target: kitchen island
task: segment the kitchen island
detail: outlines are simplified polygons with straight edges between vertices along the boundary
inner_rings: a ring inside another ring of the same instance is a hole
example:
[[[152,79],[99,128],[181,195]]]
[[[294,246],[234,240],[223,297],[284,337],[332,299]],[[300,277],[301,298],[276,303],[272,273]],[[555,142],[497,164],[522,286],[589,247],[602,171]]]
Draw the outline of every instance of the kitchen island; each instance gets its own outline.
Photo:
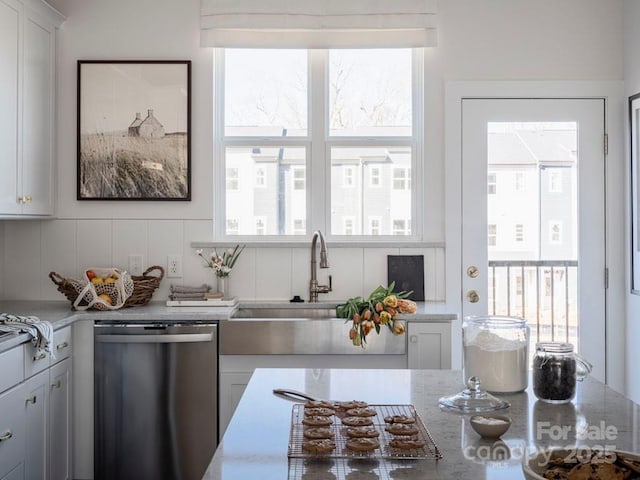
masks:
[[[598,445],[635,452],[640,451],[640,407],[598,381],[588,378],[578,385],[576,400],[564,405],[550,405],[537,401],[530,387],[524,393],[499,396],[511,403],[511,408],[497,412],[511,416],[513,424],[499,441],[482,439],[471,428],[468,421],[469,416],[441,410],[438,406],[438,398],[459,392],[463,386],[461,372],[448,370],[376,370],[318,369],[257,369],[252,377],[210,465],[204,478],[208,480],[250,478],[265,480],[395,479],[490,480],[498,479],[513,480],[524,479],[521,463],[526,453],[542,448],[580,445],[592,448]],[[371,404],[413,404],[443,455],[441,460],[331,459],[323,460],[288,459],[287,454],[293,402],[274,395],[271,391],[277,387],[303,391],[314,397],[338,400],[364,400]]]

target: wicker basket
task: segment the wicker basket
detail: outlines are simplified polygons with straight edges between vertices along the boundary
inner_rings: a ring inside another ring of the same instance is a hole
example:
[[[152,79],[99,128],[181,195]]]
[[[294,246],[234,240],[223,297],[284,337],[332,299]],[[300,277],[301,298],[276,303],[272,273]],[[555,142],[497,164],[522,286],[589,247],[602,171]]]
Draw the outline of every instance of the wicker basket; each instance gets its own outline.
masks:
[[[151,266],[140,276],[131,276],[134,284],[134,290],[131,296],[125,302],[122,308],[147,305],[150,301],[155,290],[159,285],[164,275],[164,269],[160,266]],[[59,291],[73,304],[79,294],[76,287],[79,283],[77,280],[65,278],[54,272],[50,272],[49,277],[56,286]],[[156,275],[150,275],[155,269],[160,273]]]

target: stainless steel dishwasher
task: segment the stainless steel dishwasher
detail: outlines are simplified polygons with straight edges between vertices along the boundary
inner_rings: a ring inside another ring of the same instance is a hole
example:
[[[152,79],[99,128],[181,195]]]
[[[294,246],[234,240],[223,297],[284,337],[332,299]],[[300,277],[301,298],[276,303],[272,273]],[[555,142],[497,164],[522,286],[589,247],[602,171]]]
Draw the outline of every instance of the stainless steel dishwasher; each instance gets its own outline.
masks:
[[[128,324],[100,321],[95,324],[94,347],[95,375],[95,479],[126,479],[182,480],[201,479],[215,451],[218,433],[217,392],[218,375],[217,326],[213,324],[184,323],[180,324]]]

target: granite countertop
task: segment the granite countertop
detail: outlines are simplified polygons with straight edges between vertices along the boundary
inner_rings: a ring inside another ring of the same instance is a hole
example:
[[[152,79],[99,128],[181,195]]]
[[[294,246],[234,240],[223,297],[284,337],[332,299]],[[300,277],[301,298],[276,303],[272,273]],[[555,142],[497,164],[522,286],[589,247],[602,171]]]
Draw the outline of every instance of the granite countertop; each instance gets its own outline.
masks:
[[[340,302],[302,303],[292,304],[280,301],[255,301],[247,302],[241,301],[237,305],[228,307],[167,307],[164,302],[152,302],[145,306],[128,308],[110,311],[77,311],[72,309],[68,301],[0,301],[0,312],[18,315],[30,315],[51,322],[56,330],[62,328],[80,320],[94,320],[135,321],[143,322],[154,321],[168,322],[193,321],[210,321],[214,322],[233,321],[232,315],[238,307],[268,308],[302,308],[307,307],[334,308]],[[457,319],[457,315],[452,313],[453,309],[447,307],[443,304],[435,304],[419,302],[417,314],[405,315],[398,317],[413,322],[448,322]],[[0,352],[4,351],[29,340],[29,336],[25,334],[19,335],[8,334],[0,336]]]
[[[387,479],[495,480],[500,479],[518,480],[524,478],[521,463],[525,452],[535,452],[539,448],[572,446],[577,444],[590,447],[601,445],[628,451],[640,451],[640,407],[598,381],[589,378],[578,384],[577,397],[571,404],[551,405],[538,401],[530,388],[523,393],[499,396],[511,403],[511,407],[499,412],[510,416],[514,423],[498,442],[481,439],[471,428],[468,421],[469,416],[440,410],[437,399],[462,390],[461,372],[446,370],[385,370],[257,369],[249,383],[204,478],[208,480],[248,478],[302,480],[360,479],[364,480]],[[382,460],[340,459],[319,461],[288,459],[287,453],[293,403],[271,394],[275,387],[295,389],[320,398],[343,400],[359,399],[374,404],[413,404],[443,455],[442,460]],[[575,431],[581,429],[591,432],[588,440],[577,441]],[[570,427],[563,438],[553,426]]]

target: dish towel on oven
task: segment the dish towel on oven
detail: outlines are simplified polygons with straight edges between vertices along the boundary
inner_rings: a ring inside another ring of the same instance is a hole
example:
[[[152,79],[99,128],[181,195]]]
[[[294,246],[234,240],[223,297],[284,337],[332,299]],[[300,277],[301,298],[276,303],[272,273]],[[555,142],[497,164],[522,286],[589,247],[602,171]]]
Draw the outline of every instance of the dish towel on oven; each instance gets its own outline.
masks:
[[[49,353],[52,358],[56,358],[52,349],[53,339],[53,327],[51,323],[47,321],[43,321],[34,316],[21,316],[4,313],[0,313],[0,332],[27,333],[32,337],[32,342],[36,349],[36,354]]]

